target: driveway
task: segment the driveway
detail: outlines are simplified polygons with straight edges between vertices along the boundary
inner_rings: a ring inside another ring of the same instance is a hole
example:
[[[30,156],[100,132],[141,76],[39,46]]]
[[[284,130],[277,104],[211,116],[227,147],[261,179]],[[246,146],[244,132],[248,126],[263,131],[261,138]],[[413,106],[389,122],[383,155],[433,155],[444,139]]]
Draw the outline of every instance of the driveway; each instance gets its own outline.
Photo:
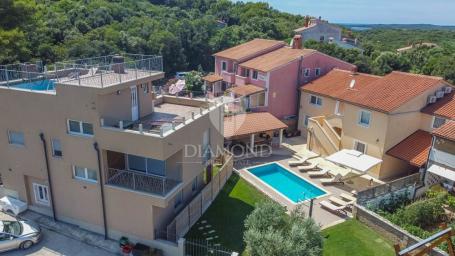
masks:
[[[2,256],[21,256],[25,255],[46,256],[66,255],[71,256],[84,256],[88,255],[105,256],[111,256],[115,255],[97,247],[91,246],[58,233],[44,228],[42,228],[43,238],[41,242],[33,246],[27,250],[16,250],[4,253],[2,253]],[[4,220],[7,219],[11,219],[11,217],[1,212],[0,213],[0,219]]]

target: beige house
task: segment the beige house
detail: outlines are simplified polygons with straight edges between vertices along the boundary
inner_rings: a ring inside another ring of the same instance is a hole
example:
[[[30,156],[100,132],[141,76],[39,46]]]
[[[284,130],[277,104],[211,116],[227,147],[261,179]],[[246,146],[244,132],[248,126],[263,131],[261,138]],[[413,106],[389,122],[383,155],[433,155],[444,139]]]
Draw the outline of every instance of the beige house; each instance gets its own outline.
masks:
[[[104,57],[103,67],[93,63],[99,59],[93,59],[84,63],[56,64],[53,72],[26,74],[17,70],[0,70],[13,80],[2,81],[0,88],[0,108],[3,120],[0,125],[0,171],[3,183],[3,192],[27,203],[30,209],[115,239],[125,235],[133,240],[153,245],[153,242],[191,198],[203,188],[205,169],[218,154],[214,149],[223,147],[223,105],[219,103],[160,95],[153,90],[152,82],[163,77],[161,57],[145,56],[127,62],[116,56]]]
[[[309,149],[324,155],[329,155],[342,149],[353,149],[384,160],[379,168],[370,174],[375,177],[383,180],[393,178],[417,171],[423,167],[428,157],[428,151],[431,144],[431,137],[429,133],[434,126],[433,122],[436,118],[431,110],[425,111],[425,107],[435,106],[452,98],[452,86],[439,77],[433,77],[400,72],[393,72],[383,77],[364,74],[335,69],[324,76],[302,87],[299,118],[299,128],[307,137]]]

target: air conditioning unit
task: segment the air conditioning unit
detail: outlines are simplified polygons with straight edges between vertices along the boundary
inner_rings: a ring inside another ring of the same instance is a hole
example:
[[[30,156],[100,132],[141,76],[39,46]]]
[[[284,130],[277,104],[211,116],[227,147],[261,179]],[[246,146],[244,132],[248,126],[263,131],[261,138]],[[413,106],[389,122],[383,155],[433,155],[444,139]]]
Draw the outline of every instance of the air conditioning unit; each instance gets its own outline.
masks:
[[[444,87],[444,92],[445,94],[449,94],[453,91],[453,87],[451,86],[448,86]]]
[[[429,96],[427,100],[427,103],[430,104],[435,103],[437,100],[436,96]]]
[[[436,98],[438,98],[438,99],[443,97],[444,95],[444,91],[442,90],[438,90],[435,94]]]

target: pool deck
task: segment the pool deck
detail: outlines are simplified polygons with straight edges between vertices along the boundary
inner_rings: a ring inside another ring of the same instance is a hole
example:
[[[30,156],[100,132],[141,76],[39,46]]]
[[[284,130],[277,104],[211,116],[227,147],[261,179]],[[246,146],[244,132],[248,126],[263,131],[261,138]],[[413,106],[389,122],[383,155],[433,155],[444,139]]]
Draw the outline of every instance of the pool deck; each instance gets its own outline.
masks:
[[[318,178],[310,178],[308,174],[299,172],[297,167],[291,167],[287,164],[289,160],[294,160],[292,151],[282,148],[275,152],[271,156],[260,158],[252,158],[247,160],[237,161],[234,165],[240,176],[275,201],[286,207],[290,211],[294,209],[296,205],[279,193],[267,186],[255,176],[246,169],[250,167],[273,162],[277,162],[298,176],[323,189],[329,193],[314,200],[313,214],[313,218],[320,227],[325,228],[343,221],[351,217],[349,210],[347,215],[332,212],[322,208],[319,204],[322,200],[328,200],[328,197],[333,196],[338,196],[342,193],[350,193],[353,189],[345,185],[322,185]],[[325,168],[325,164],[330,165],[323,158],[319,157],[309,160],[309,162],[320,162],[320,166]],[[302,203],[303,209],[308,216],[309,210],[309,200]],[[360,186],[368,186],[367,182],[364,184],[360,184]]]

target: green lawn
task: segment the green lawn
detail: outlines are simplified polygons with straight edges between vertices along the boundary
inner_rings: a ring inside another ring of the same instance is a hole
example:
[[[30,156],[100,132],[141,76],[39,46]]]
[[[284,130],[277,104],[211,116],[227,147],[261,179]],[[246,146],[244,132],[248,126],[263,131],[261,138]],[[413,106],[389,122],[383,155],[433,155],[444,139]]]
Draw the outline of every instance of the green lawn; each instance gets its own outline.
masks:
[[[349,220],[347,221],[327,229],[323,231],[324,238],[324,256],[391,256],[396,255],[391,243],[374,231],[359,222],[355,220]]]
[[[245,246],[243,242],[244,223],[244,219],[253,211],[255,204],[265,198],[265,196],[237,175],[233,174],[210,207],[186,235],[186,238],[196,238],[200,239],[213,238],[209,242],[216,244],[218,243],[225,247],[240,253],[244,254]]]

